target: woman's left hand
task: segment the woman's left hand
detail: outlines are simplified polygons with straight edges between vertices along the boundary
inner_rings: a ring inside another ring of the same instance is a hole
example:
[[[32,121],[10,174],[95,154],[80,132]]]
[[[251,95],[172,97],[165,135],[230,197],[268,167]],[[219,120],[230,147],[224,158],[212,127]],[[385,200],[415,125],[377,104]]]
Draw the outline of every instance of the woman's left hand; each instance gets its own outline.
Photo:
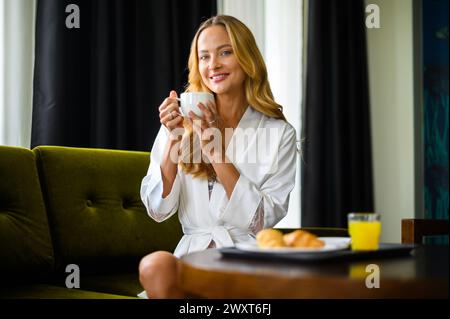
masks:
[[[190,111],[189,116],[192,122],[192,126],[194,131],[198,136],[200,140],[203,153],[210,158],[212,157],[222,156],[224,146],[223,142],[224,126],[223,122],[218,113],[215,103],[211,101],[207,101],[207,106],[201,103],[198,104],[199,109],[204,113],[202,117],[197,116],[194,112]]]

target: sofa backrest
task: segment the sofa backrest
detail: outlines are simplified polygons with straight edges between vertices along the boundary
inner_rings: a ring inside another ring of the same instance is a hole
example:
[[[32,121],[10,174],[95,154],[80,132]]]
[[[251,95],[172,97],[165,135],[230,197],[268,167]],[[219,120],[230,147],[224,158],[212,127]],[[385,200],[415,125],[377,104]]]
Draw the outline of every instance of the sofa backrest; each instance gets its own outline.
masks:
[[[35,157],[33,152],[25,148],[0,146],[0,282],[11,279],[16,282],[20,279],[38,278],[42,275],[50,274],[54,269],[53,250],[49,231],[49,227],[35,163]]]
[[[151,252],[157,250],[173,251],[182,234],[181,227],[176,215],[162,223],[156,223],[148,216],[140,198],[140,185],[149,165],[150,153],[140,152],[47,146],[41,146],[34,149],[50,225],[57,267],[60,271],[68,264],[73,263],[88,271],[101,270],[102,272],[118,270],[132,264],[133,270],[137,270],[139,259]]]

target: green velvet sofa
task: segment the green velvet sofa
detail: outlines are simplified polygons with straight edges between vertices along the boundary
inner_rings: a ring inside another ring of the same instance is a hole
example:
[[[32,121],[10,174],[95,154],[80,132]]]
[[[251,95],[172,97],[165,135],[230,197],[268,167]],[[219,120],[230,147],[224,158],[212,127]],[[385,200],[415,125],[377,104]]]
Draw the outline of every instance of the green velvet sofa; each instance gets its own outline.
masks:
[[[177,215],[162,223],[155,223],[147,214],[139,195],[141,179],[145,176],[149,162],[149,153],[141,152],[44,146],[31,150],[24,148],[0,146],[0,298],[134,298],[143,290],[139,282],[138,273],[139,260],[147,254],[157,250],[173,251],[182,234]],[[76,274],[72,269],[66,271],[67,267],[73,264],[79,267],[79,288],[67,288],[66,282]]]

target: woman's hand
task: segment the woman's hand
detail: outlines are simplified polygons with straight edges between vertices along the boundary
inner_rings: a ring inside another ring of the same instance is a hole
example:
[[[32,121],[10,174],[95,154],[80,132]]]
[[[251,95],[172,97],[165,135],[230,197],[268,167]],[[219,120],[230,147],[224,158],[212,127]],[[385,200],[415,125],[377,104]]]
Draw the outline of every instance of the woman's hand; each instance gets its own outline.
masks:
[[[177,135],[182,135],[184,131],[183,122],[183,118],[179,111],[179,106],[177,98],[177,93],[172,90],[169,95],[162,103],[159,107],[159,111],[160,123],[164,125],[170,132],[177,128],[182,129],[182,131],[178,132]]]
[[[190,111],[189,116],[192,122],[193,129],[199,138],[201,142],[202,151],[209,159],[214,161],[221,160],[224,153],[224,145],[223,140],[224,136],[224,124],[217,111],[215,103],[211,101],[208,101],[206,106],[200,102],[198,105],[199,109],[204,113],[202,117],[197,116],[194,112]]]
[[[171,136],[168,141],[165,148],[163,158],[160,165],[162,182],[163,182],[163,189],[162,198],[165,198],[171,191],[177,172],[177,168],[179,157],[179,143],[177,142],[184,133],[183,118],[179,112],[179,107],[177,98],[177,94],[175,91],[171,91],[169,95],[162,103],[159,107],[159,115],[161,124],[165,126],[169,131]]]

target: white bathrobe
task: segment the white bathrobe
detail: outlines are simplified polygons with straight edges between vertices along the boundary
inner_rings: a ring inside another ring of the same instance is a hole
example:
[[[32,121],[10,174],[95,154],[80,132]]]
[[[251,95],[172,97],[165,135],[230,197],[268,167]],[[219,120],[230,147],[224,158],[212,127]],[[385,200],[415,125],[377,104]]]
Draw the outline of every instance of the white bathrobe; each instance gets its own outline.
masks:
[[[213,241],[216,247],[232,246],[237,242],[255,241],[250,226],[256,214],[262,214],[264,221],[264,228],[272,227],[287,214],[290,193],[295,183],[297,147],[295,129],[286,121],[270,118],[248,106],[231,138],[226,154],[239,172],[240,176],[229,200],[222,185],[216,181],[209,199],[208,182],[184,173],[179,166],[171,192],[162,199],[163,186],[161,176],[160,164],[169,135],[168,130],[162,125],[153,146],[148,173],[143,179],[141,187],[141,198],[150,216],[159,223],[177,212],[184,234],[173,254],[178,257],[190,252],[206,249]]]

